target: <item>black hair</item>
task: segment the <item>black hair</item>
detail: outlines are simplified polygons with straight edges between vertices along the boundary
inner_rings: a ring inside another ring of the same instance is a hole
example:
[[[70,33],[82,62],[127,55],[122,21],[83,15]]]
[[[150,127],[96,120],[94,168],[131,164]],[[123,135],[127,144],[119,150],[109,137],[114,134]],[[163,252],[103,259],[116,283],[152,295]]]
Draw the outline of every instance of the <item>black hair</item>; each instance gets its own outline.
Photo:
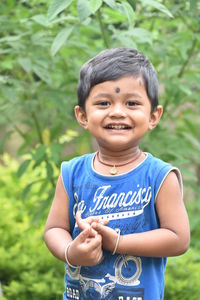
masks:
[[[85,63],[82,67],[80,71],[78,87],[77,91],[78,95],[78,105],[83,109],[85,109],[85,103],[89,95],[92,88],[96,85],[103,82],[112,80],[116,80],[123,77],[132,76],[136,78],[141,76],[144,82],[145,87],[146,91],[151,103],[151,112],[157,107],[158,103],[158,83],[157,74],[153,66],[147,57],[142,53],[134,49],[126,48],[114,48],[112,49],[108,49],[101,52],[96,56]]]

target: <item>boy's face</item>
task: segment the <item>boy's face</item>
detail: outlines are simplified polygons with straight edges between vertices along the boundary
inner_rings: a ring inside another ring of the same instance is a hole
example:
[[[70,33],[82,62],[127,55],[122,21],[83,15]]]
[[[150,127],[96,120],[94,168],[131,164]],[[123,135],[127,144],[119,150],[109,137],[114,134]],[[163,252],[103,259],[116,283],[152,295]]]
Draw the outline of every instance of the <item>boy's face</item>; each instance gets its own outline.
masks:
[[[151,114],[151,104],[146,92],[142,78],[124,77],[114,81],[108,81],[98,84],[92,88],[85,104],[85,112],[78,106],[75,107],[75,114],[80,125],[86,129],[88,129],[95,138],[99,146],[112,151],[121,151],[136,147],[143,136],[145,135],[148,130],[152,130],[157,124],[162,114],[162,107],[160,106]]]

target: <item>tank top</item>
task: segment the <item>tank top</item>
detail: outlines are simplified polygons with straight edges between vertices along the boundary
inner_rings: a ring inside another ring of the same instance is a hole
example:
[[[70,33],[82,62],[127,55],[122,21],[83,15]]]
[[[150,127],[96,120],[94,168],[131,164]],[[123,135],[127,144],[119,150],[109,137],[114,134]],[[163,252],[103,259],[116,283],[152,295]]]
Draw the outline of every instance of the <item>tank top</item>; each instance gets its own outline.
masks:
[[[182,190],[182,182],[179,170],[171,165],[157,158],[153,157],[150,153],[146,153],[146,158],[132,170],[124,174],[109,176],[102,175],[96,172],[93,167],[93,160],[96,153],[90,153],[73,159],[67,162],[63,162],[61,166],[61,175],[64,187],[69,199],[70,230],[73,240],[80,232],[75,220],[77,209],[81,212],[82,218],[86,218],[90,216],[98,216],[101,220],[105,219],[109,220],[108,226],[114,229],[119,228],[121,231],[121,235],[144,232],[155,229],[160,227],[158,216],[155,207],[156,198],[164,180],[170,171],[175,170]],[[166,263],[166,257],[157,258],[153,257],[140,257],[129,255],[122,255],[117,253],[113,255],[109,251],[103,250],[103,259],[97,266],[83,266],[75,268],[65,265],[65,290],[63,296],[63,300],[76,299],[98,300],[102,299],[123,300],[162,300],[164,297],[164,274]]]

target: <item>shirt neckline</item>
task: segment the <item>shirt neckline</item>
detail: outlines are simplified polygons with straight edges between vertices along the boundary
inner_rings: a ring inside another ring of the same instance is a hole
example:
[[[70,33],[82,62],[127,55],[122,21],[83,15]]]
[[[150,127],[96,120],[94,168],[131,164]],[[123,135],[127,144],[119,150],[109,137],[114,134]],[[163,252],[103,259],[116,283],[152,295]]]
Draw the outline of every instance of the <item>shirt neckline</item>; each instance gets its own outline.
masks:
[[[147,155],[146,156],[143,161],[141,161],[138,165],[134,167],[130,170],[127,172],[117,175],[105,175],[100,173],[95,170],[93,164],[96,153],[96,152],[90,154],[88,164],[89,168],[87,168],[88,172],[92,175],[100,179],[106,180],[109,181],[115,181],[120,180],[126,178],[133,173],[137,172],[146,162],[149,159],[150,153],[146,152],[143,152]]]

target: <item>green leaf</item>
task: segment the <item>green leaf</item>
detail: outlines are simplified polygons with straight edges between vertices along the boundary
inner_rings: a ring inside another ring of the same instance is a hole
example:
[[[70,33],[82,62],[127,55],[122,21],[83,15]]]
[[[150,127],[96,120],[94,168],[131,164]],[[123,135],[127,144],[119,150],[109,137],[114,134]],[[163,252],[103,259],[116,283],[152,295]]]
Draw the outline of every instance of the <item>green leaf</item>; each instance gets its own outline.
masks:
[[[89,0],[89,3],[90,9],[93,14],[100,8],[102,4],[102,0]]]
[[[54,173],[54,171],[52,165],[48,162],[46,166],[47,173],[47,177],[50,178],[52,178]]]
[[[180,90],[184,92],[187,96],[191,96],[192,94],[192,90],[186,85],[180,85]]]
[[[197,7],[198,0],[190,0],[190,9],[194,11],[198,8]]]
[[[80,21],[82,21],[88,18],[92,13],[88,0],[78,0],[77,3],[77,9]]]
[[[29,184],[23,189],[22,194],[22,199],[23,201],[26,200],[27,197],[34,183],[35,182],[33,182]]]
[[[129,24],[132,25],[134,24],[135,16],[134,10],[133,9],[131,5],[127,2],[124,2],[121,4],[126,15],[128,19]]]
[[[3,137],[1,137],[0,142],[0,153],[3,153],[5,150],[5,146],[7,141],[9,140],[12,133],[10,132],[9,132]]]
[[[28,58],[22,57],[21,56],[18,60],[19,63],[24,70],[25,71],[28,73],[32,71],[32,63],[30,59]]]
[[[173,16],[169,10],[162,4],[156,1],[152,0],[142,0],[140,1],[144,4],[143,5],[151,6],[162,12],[171,18],[173,18]]]
[[[120,30],[115,30],[114,33],[113,38],[116,39],[118,47],[128,47],[137,49],[137,43],[136,45],[134,38],[133,40],[132,34],[128,35],[129,34],[122,34]],[[129,32],[130,34],[130,31]]]
[[[185,138],[189,141],[196,150],[200,152],[200,144],[199,139],[194,136],[193,136],[189,133],[188,132],[184,132],[183,134]]]
[[[103,0],[104,4],[105,3],[110,7],[114,9],[116,8],[116,4],[115,0]]]
[[[126,22],[127,17],[124,14],[124,12],[121,6],[120,5],[120,10],[118,4],[115,9],[111,9],[110,7],[106,7],[105,6],[104,11],[106,15],[105,22],[106,24],[110,24],[111,26],[117,24]],[[115,27],[112,27],[112,30],[115,30]],[[123,32],[122,34],[126,31],[121,31]]]
[[[59,140],[59,143],[54,144],[50,144],[51,154],[51,159],[55,164],[59,165],[60,163],[61,155],[61,151],[62,153],[63,148]]]
[[[11,42],[15,42],[19,40],[20,40],[23,35],[23,34],[19,35],[12,35],[1,38],[0,39],[0,43],[6,42],[10,43]]]
[[[148,30],[141,28],[136,28],[136,27],[132,29],[127,33],[131,36],[129,37],[132,37],[136,43],[150,43],[148,44],[152,45],[152,36],[151,32],[148,31]]]
[[[41,183],[38,193],[39,194],[45,193],[44,192],[47,188],[48,190],[48,183],[49,179],[47,177],[47,181],[46,179],[43,183]]]
[[[41,66],[37,65],[33,65],[33,70],[36,75],[43,81],[50,85],[51,83],[51,78],[50,78],[48,70],[45,69]]]
[[[37,23],[43,26],[47,27],[49,24],[49,19],[44,15],[42,14],[38,14],[40,15],[36,15],[32,17],[32,21],[33,20]]]
[[[17,174],[18,177],[21,177],[24,173],[29,165],[31,161],[32,160],[25,160],[20,166],[18,169]]]
[[[51,50],[51,55],[54,56],[55,56],[55,55],[63,45],[66,41],[70,35],[73,29],[74,28],[66,28],[64,29],[58,33],[58,34],[55,38],[52,45]]]
[[[72,0],[52,0],[52,1],[49,7],[48,11],[47,16],[50,21],[54,19],[57,15],[68,7],[72,2]]]
[[[42,145],[38,147],[33,155],[34,162],[35,160],[36,162],[39,161],[44,158],[46,151],[46,146],[44,145]]]

